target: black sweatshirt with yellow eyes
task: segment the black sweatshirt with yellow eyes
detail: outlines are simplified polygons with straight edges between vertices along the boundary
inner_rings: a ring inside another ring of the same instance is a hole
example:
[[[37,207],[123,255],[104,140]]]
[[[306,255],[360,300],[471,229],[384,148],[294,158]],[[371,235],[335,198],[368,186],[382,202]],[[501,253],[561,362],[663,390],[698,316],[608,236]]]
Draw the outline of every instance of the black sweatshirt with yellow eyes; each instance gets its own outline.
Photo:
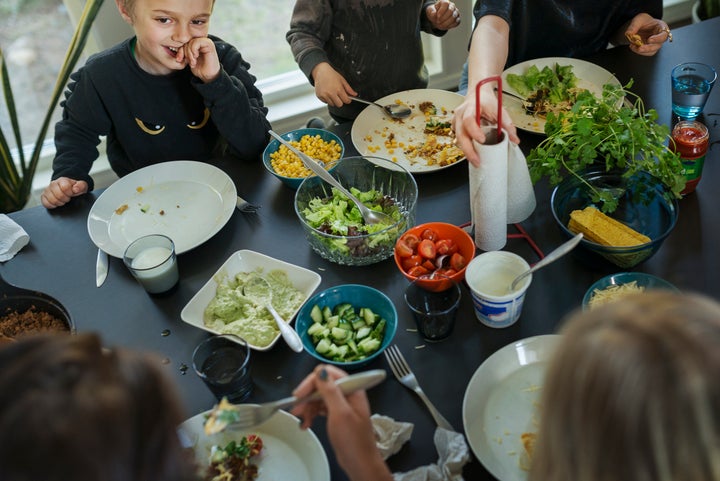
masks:
[[[101,136],[107,136],[107,155],[112,168],[120,177],[148,165],[171,160],[206,160],[226,154],[249,160],[258,159],[267,142],[270,126],[261,93],[254,85],[256,78],[248,72],[250,66],[233,46],[215,37],[210,37],[214,42],[222,68],[220,76],[206,85],[193,75],[188,67],[165,76],[151,75],[139,67],[132,54],[133,38],[91,57],[84,66],[72,75],[62,105],[64,114],[55,129],[56,156],[53,162],[53,179],[61,177],[88,181],[91,190],[94,183],[88,173],[98,155],[97,147]]]

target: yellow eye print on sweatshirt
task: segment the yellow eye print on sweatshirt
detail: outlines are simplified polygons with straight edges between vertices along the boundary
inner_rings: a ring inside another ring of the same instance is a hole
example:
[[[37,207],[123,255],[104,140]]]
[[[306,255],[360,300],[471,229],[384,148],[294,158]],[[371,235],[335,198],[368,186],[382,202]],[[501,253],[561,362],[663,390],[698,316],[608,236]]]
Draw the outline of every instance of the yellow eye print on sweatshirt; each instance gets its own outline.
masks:
[[[141,130],[146,133],[150,135],[157,135],[161,133],[165,130],[165,126],[147,123],[135,117],[135,121]]]
[[[185,125],[190,129],[200,129],[204,127],[207,123],[210,117],[210,112],[208,108],[206,107],[203,114],[203,119],[198,123],[194,121],[189,124]]]

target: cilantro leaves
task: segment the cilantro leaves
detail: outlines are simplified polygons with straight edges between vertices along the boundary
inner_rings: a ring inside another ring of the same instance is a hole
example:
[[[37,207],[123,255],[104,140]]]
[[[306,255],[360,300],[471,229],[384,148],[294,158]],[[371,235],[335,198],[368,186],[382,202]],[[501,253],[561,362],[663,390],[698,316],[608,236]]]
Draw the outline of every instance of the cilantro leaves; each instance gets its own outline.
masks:
[[[641,98],[628,90],[632,85],[632,79],[625,87],[605,85],[600,99],[589,92],[581,92],[570,111],[548,114],[545,127],[546,138],[527,156],[528,165],[533,183],[546,176],[553,185],[562,181],[566,175],[573,175],[582,180],[578,172],[596,163],[604,163],[606,171],[620,171],[628,177],[640,171],[647,172],[661,181],[675,197],[679,198],[685,183],[681,159],[667,147],[666,142],[669,138],[669,128],[656,122],[658,116],[656,111],[652,109],[646,111]],[[605,213],[612,212],[617,206],[617,200],[612,193],[600,191],[588,184],[594,202],[598,202]],[[617,106],[625,96],[634,97],[635,101],[631,103],[625,100],[622,106]]]

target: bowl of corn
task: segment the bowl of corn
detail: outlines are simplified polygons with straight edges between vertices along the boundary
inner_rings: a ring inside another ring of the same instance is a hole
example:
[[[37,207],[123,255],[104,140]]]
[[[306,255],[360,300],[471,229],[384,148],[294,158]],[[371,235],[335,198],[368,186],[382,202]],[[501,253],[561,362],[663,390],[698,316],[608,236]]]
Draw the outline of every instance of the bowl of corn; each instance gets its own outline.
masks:
[[[344,156],[344,146],[342,140],[335,134],[327,130],[312,128],[302,128],[282,134],[280,136],[302,152],[317,160],[327,171],[332,171],[338,160]],[[263,153],[263,163],[266,169],[291,188],[297,189],[304,179],[314,175],[303,163],[298,157],[276,139],[273,139],[266,147]]]
[[[608,261],[621,268],[632,268],[654,255],[675,226],[678,218],[678,203],[663,183],[647,173],[641,172],[628,176],[598,168],[584,171],[577,176],[569,176],[554,189],[551,198],[551,211],[560,229],[570,238],[580,232],[585,235],[580,244],[584,248],[575,251],[591,263]],[[603,212],[600,206],[593,201],[593,194],[604,191],[610,193],[617,201],[617,207],[611,212]]]

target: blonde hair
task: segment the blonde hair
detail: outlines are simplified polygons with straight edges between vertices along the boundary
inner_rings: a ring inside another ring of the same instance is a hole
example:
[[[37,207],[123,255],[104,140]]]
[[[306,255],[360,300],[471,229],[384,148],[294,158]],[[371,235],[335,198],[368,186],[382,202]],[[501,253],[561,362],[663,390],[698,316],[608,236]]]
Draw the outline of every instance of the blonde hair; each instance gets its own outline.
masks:
[[[637,295],[609,305],[573,316],[562,331],[564,338],[548,369],[541,402],[541,422],[529,477],[530,481],[720,481],[720,304],[700,296],[656,292]]]

